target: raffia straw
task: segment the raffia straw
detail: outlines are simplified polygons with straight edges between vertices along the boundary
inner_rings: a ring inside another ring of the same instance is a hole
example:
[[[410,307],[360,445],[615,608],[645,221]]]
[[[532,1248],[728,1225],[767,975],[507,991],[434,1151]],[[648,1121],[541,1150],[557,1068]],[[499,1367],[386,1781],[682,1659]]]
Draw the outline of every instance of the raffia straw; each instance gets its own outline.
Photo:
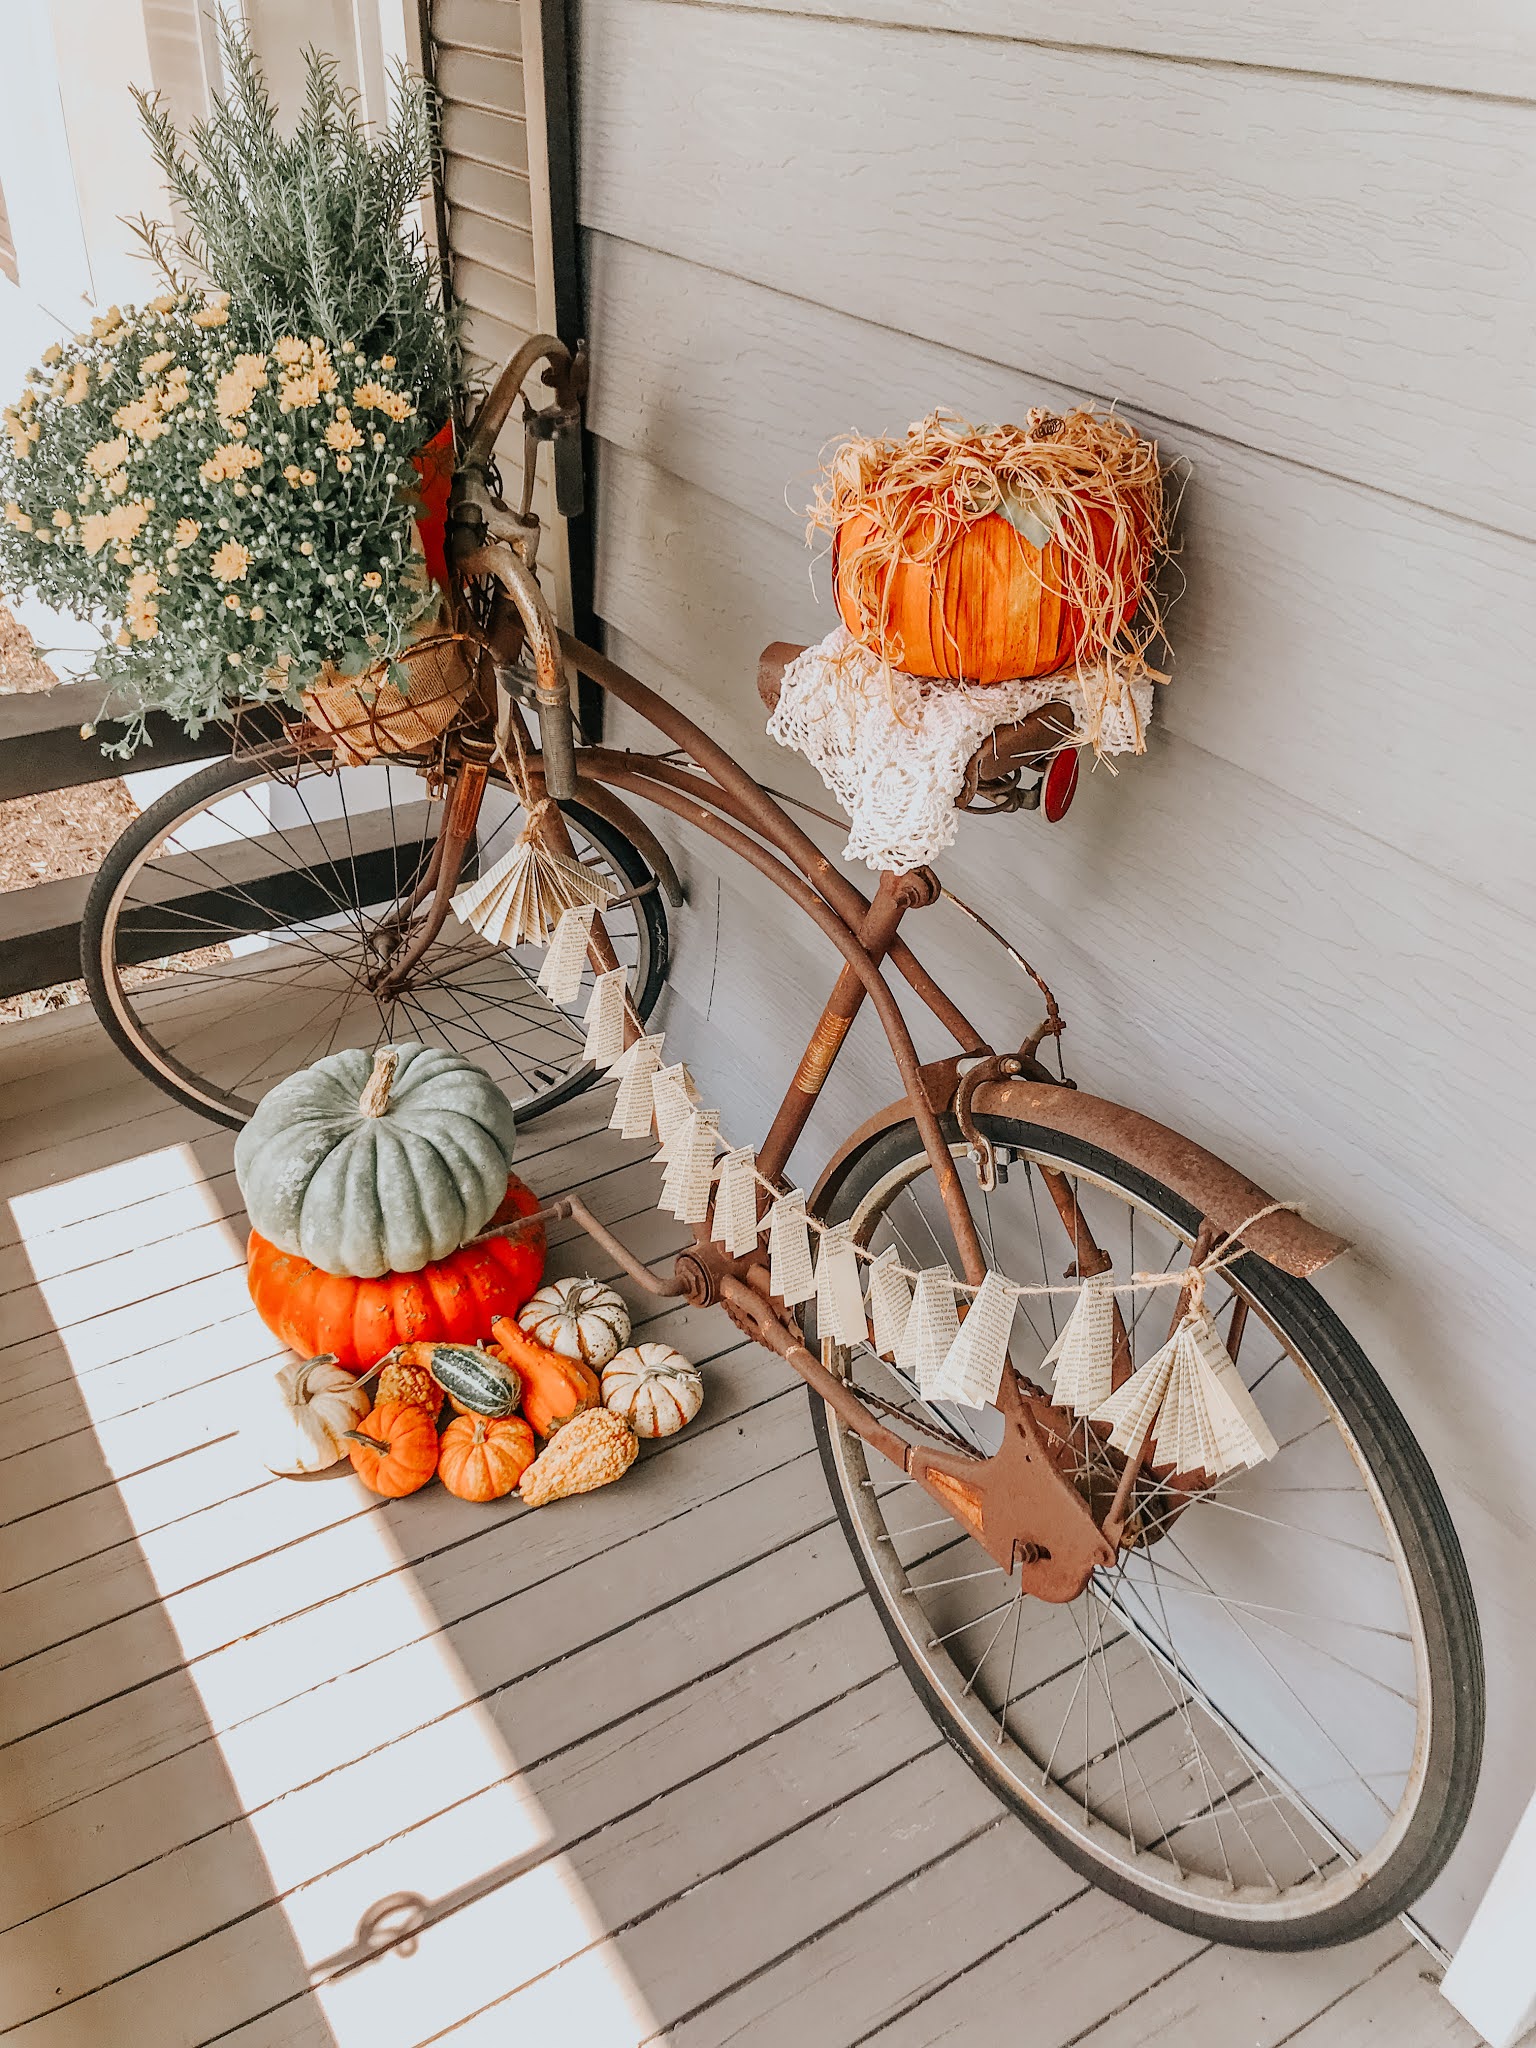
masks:
[[[1050,528],[1060,556],[1063,599],[1082,619],[1075,655],[1080,670],[1098,686],[1097,702],[1121,701],[1130,681],[1167,679],[1148,662],[1148,652],[1162,636],[1162,615],[1150,578],[1169,550],[1169,512],[1157,447],[1124,421],[1086,406],[1061,415],[1031,409],[1025,425],[981,429],[942,411],[913,424],[903,440],[849,436],[826,459],[809,514],[808,539],[820,532],[835,536],[857,514],[867,515],[872,531],[855,547],[838,544],[838,581],[856,613],[855,635],[891,668],[903,669],[903,647],[889,619],[891,572],[898,565],[929,566],[942,557],[968,529],[995,514],[1022,509]],[[1109,528],[1107,542],[1094,532],[1095,519]]]

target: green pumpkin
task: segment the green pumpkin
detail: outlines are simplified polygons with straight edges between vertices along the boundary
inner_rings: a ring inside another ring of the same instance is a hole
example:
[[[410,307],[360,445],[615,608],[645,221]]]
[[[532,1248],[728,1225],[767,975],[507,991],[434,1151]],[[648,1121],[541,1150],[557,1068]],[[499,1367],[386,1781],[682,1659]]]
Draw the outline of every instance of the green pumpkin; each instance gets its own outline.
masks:
[[[301,1256],[328,1273],[367,1279],[389,1272],[413,1272],[454,1252],[488,1222],[504,1198],[515,1147],[515,1116],[505,1095],[476,1064],[447,1050],[407,1044],[368,1051],[343,1050],[282,1081],[265,1096],[235,1143],[236,1174],[253,1227],[282,1250]]]

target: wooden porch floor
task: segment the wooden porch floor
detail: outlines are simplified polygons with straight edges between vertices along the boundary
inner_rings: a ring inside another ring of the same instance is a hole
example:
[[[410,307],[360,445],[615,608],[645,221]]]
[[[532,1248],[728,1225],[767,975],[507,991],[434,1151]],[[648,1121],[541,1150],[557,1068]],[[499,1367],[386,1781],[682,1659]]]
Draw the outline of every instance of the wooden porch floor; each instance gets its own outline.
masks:
[[[896,1668],[832,1513],[800,1386],[715,1314],[672,1309],[644,1326],[705,1363],[707,1403],[698,1423],[610,1491],[537,1512],[460,1505],[435,1486],[402,1504],[375,1501],[349,1476],[269,1480],[236,1436],[244,1393],[279,1355],[248,1303],[230,1141],[141,1084],[78,1011],[10,1028],[0,1040],[0,1744],[0,2032],[29,2048],[412,2048],[430,2042],[839,2048],[1016,2041],[1028,2048],[1194,2042],[1210,2048],[1449,2048],[1475,2039],[1435,1994],[1430,1958],[1396,1925],[1349,1949],[1278,1959],[1210,1947],[1164,1929],[1084,1887],[948,1751]],[[543,1195],[574,1186],[646,1258],[670,1248],[644,1149],[607,1134],[605,1091],[529,1127],[519,1169]],[[552,1272],[588,1266],[580,1244],[554,1248]]]

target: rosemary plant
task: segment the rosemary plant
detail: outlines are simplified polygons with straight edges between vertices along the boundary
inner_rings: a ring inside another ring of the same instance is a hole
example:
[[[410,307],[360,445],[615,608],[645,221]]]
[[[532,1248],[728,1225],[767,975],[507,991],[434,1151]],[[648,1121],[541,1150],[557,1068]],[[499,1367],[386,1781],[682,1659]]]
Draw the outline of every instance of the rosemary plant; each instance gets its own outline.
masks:
[[[302,107],[291,133],[285,134],[264,77],[245,36],[227,24],[222,32],[224,95],[183,140],[158,97],[135,93],[155,158],[181,218],[179,231],[142,218],[133,225],[169,281],[178,286],[184,275],[230,295],[231,323],[242,342],[265,352],[282,336],[316,337],[333,351],[361,349],[369,360],[392,356],[428,433],[450,416],[457,363],[453,328],[434,263],[412,218],[433,170],[436,147],[435,108],[428,86],[402,66],[395,77],[392,120],[378,132],[364,123],[356,96],[341,83],[334,59],[312,48],[305,53],[306,83]]]

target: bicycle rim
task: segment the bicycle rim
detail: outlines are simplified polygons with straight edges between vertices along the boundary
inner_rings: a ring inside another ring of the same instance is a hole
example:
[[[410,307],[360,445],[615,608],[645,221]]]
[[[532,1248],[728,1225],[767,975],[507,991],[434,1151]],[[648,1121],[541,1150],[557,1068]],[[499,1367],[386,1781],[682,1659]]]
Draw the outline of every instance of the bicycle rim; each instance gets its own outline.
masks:
[[[122,1051],[168,1093],[229,1127],[239,1128],[271,1082],[333,1050],[410,1039],[443,1046],[477,1060],[507,1091],[523,1121],[590,1085],[596,1074],[581,1052],[589,969],[576,1002],[557,1007],[536,987],[542,948],[496,948],[453,916],[401,990],[385,1001],[370,986],[395,935],[391,921],[425,875],[444,809],[417,762],[394,760],[340,770],[281,745],[198,772],[151,805],[108,853],[81,926],[83,967],[94,1006]],[[604,916],[639,1014],[649,1014],[665,978],[667,955],[666,916],[645,861],[621,834],[579,805],[563,807],[578,857],[629,899]],[[524,817],[512,790],[493,776],[465,876],[485,871],[512,848]],[[406,945],[420,909],[403,920]]]
[[[1304,1947],[1358,1936],[1406,1908],[1441,1868],[1465,1821],[1481,1757],[1482,1669],[1475,1613],[1455,1536],[1423,1456],[1368,1363],[1315,1291],[1249,1256],[1207,1293],[1224,1332],[1239,1312],[1238,1366],[1282,1446],[1274,1461],[1181,1502],[1149,1474],[1132,1504],[1143,1540],[1060,1608],[1027,1598],[944,1511],[812,1399],[819,1439],[841,1519],[894,1646],[944,1732],[991,1785],[1069,1861],[1106,1889],[1186,1930],[1256,1947]],[[1007,1164],[1007,1185],[969,1200],[991,1262],[1020,1282],[1060,1281],[1075,1252],[1038,1178],[1042,1164],[1067,1175],[1097,1241],[1122,1273],[1186,1264],[1199,1218],[1136,1169],[1077,1141],[999,1118],[981,1119]],[[894,1243],[907,1265],[935,1264],[949,1242],[919,1139],[907,1125],[871,1143],[843,1179],[827,1212],[875,1250]],[[849,1377],[897,1409],[915,1440],[947,1435],[988,1450],[995,1412],[925,1404],[865,1347],[848,1361]],[[1011,1354],[1023,1377],[1050,1384],[1040,1363],[1069,1302],[1023,1302]],[[1081,1423],[1072,1438],[1077,1482],[1106,1504],[1120,1461]],[[1172,1289],[1135,1296],[1126,1315],[1138,1364],[1167,1336]]]

